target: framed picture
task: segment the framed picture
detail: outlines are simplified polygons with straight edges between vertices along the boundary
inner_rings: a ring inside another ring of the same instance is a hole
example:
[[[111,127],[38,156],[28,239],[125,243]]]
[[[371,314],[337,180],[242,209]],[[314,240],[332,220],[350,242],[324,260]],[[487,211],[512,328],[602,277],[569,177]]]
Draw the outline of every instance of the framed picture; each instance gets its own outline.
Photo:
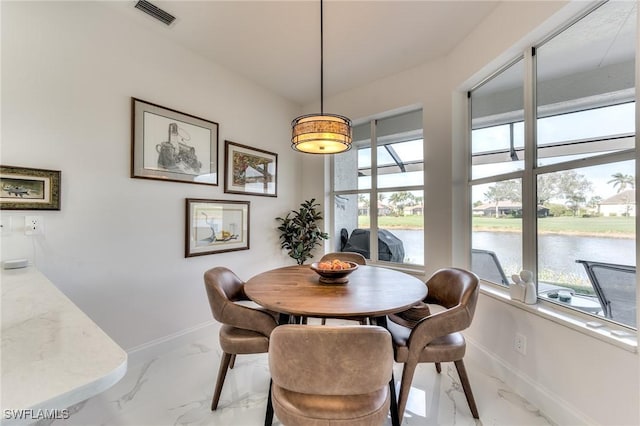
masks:
[[[225,141],[225,169],[224,192],[231,193],[255,195],[277,197],[277,155],[278,154],[228,141]]]
[[[219,124],[214,122],[137,99],[132,97],[132,146],[131,177],[212,185],[218,185],[218,140]]]
[[[5,210],[60,210],[60,185],[61,171],[27,168],[7,166],[0,165],[0,209]]]
[[[204,199],[186,199],[186,244],[185,257],[189,257],[203,255],[249,249],[249,201],[212,200]]]

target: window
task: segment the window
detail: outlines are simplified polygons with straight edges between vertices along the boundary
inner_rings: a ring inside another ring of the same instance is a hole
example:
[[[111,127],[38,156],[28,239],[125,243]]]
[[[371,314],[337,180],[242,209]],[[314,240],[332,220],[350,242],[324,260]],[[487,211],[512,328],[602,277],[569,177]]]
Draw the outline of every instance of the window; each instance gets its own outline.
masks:
[[[378,261],[416,265],[424,265],[424,169],[422,127],[422,110],[408,113],[371,121],[354,127],[353,147],[350,151],[333,156],[333,198],[335,251],[358,251],[372,261]]]
[[[539,298],[635,329],[636,297],[635,279],[628,279],[636,268],[635,139],[636,129],[635,52],[637,2],[609,2],[598,5],[583,17],[542,43],[529,49],[519,58],[470,92],[471,118],[471,159],[470,182],[472,202],[472,269],[485,280],[508,286],[512,275],[524,268],[536,273]],[[615,266],[599,277],[588,268],[594,264]],[[616,294],[605,294],[612,288]]]
[[[508,277],[522,269],[522,180],[521,171],[524,167],[524,110],[523,90],[524,60],[520,57],[471,93],[471,113],[472,121],[471,144],[472,164],[471,169],[472,185],[471,189],[472,203],[472,268],[481,278],[503,285],[508,285]]]

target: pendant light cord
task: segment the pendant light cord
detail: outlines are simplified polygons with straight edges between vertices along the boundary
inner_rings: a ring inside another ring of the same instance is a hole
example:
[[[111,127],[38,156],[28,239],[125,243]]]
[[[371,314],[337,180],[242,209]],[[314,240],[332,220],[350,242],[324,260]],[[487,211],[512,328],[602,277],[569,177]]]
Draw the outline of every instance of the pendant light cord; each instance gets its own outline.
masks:
[[[321,67],[320,74],[321,96],[321,106],[320,111],[322,116],[324,111],[323,106],[323,50],[323,0],[320,0],[320,37],[321,59],[321,64],[320,62]]]

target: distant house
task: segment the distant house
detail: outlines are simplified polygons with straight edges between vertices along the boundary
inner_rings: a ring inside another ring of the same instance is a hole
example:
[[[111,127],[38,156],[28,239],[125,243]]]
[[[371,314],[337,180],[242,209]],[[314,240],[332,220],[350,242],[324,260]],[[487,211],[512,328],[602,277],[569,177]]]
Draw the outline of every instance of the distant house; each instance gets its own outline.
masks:
[[[393,211],[391,207],[380,202],[378,202],[378,216],[385,216],[390,215]],[[358,215],[363,216],[369,216],[369,205],[363,202],[358,202]]]
[[[380,202],[379,201],[377,206],[378,212],[378,216],[385,216],[390,215],[393,211],[393,209],[387,205]]]
[[[603,200],[598,205],[600,214],[604,216],[630,216],[635,217],[636,213],[635,190],[626,190]]]
[[[496,216],[496,209],[499,216],[506,216],[516,214],[521,214],[522,208],[522,204],[510,201],[499,201],[497,205],[493,203],[483,204],[477,206],[473,208],[473,215],[478,216]]]
[[[420,205],[407,206],[403,208],[403,211],[404,215],[423,215],[424,207],[421,203]]]
[[[359,202],[358,205],[358,215],[361,216],[368,216],[369,214],[369,208],[368,204],[363,202]]]
[[[499,201],[497,207],[499,216],[515,216],[522,217],[522,205],[520,202],[506,201]],[[492,203],[488,204],[483,204],[473,207],[473,216],[481,216],[496,217],[496,205]],[[541,205],[538,205],[537,212],[538,217],[545,217],[549,216],[549,209]]]

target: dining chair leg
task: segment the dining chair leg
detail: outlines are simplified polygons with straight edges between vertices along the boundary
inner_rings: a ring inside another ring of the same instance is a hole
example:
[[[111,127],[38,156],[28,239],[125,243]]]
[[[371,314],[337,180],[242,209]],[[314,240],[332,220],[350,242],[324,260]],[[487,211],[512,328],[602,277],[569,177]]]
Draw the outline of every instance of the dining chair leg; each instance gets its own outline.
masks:
[[[279,313],[278,317],[278,324],[280,325],[285,324],[289,324],[291,321],[291,316],[287,314],[281,313]]]
[[[464,360],[459,360],[454,362],[456,368],[459,376],[470,410],[472,414],[475,419],[479,419],[479,415],[468,377],[463,361]]]
[[[272,401],[272,389],[273,381],[271,378],[269,386],[267,403],[264,426],[271,426],[273,422],[274,413]]]
[[[400,392],[398,398],[398,418],[402,420],[404,413],[408,399],[408,397],[411,387],[412,381],[417,364],[417,359],[415,360],[409,360],[404,364],[403,369],[401,381]]]
[[[220,365],[214,394],[212,401],[211,410],[214,411],[217,409],[218,403],[220,398],[221,392],[229,365],[232,355],[228,353],[224,352]]]
[[[232,354],[230,362],[229,369],[233,369],[235,365],[236,355],[237,354]]]
[[[322,318],[321,321],[321,325],[326,325],[326,318]]]
[[[441,372],[441,364],[440,362],[436,362],[435,365],[437,373],[440,374]]]
[[[392,371],[392,376],[389,384],[390,390],[390,413],[392,422],[392,426],[400,426],[400,422],[398,414],[398,406],[395,385],[395,381],[394,376]]]
[[[371,325],[377,325],[386,329],[388,329],[387,318],[386,314],[378,317],[372,318]]]

